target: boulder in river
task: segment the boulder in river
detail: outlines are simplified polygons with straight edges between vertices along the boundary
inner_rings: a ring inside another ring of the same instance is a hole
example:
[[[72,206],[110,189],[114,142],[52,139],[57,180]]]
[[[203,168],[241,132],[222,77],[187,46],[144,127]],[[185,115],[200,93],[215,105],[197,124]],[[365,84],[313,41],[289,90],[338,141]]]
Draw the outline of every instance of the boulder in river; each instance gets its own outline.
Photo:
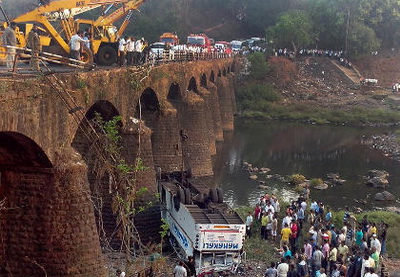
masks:
[[[336,173],[328,173],[327,175],[327,179],[329,180],[333,180],[341,178],[340,177],[340,175]]]
[[[340,185],[345,185],[343,184],[347,181],[343,179],[342,180],[339,174],[335,173],[330,173],[328,174],[327,175],[327,181],[326,181],[329,185],[333,186]]]
[[[249,178],[252,180],[257,180],[258,178],[258,176],[254,174],[252,176],[251,174]]]
[[[367,175],[366,177],[365,175],[366,183],[367,185],[372,186],[376,188],[386,188],[389,184],[388,180],[386,179],[389,177],[389,173],[387,171],[383,170],[370,170]]]
[[[387,191],[385,191],[381,193],[376,193],[374,197],[374,200],[377,201],[393,201],[395,200],[395,196],[389,192]]]
[[[315,186],[312,188],[319,190],[325,190],[329,188],[329,185],[326,183],[322,183],[322,184]]]
[[[383,177],[374,177],[372,178],[367,180],[366,184],[369,186],[372,186],[376,188],[384,188],[388,187],[389,183],[388,180]]]
[[[266,174],[270,172],[271,170],[271,169],[263,167],[259,169],[259,173],[264,174]]]

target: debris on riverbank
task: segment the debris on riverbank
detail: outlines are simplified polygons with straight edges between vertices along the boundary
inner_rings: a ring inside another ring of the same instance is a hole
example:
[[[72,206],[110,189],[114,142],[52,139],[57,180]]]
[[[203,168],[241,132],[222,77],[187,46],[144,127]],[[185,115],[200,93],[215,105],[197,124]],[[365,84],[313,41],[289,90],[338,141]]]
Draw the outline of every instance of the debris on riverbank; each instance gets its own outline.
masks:
[[[379,134],[381,135],[377,135],[371,136],[371,147],[375,149],[379,150],[386,156],[388,156],[395,160],[400,161],[400,143],[399,138],[397,134]]]

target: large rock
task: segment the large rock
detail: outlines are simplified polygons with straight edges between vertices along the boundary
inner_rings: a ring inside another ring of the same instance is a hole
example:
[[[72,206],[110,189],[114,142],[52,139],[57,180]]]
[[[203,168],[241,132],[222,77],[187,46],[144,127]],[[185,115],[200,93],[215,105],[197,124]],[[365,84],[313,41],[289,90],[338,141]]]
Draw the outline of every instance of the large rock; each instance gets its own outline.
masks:
[[[368,176],[365,176],[367,185],[372,186],[376,188],[386,188],[389,184],[388,180],[386,179],[389,177],[389,173],[387,171],[381,170],[370,170],[367,175]]]
[[[325,190],[329,188],[329,185],[327,183],[323,183],[319,185],[314,187],[314,189],[321,190]]]
[[[388,180],[382,177],[374,177],[370,179],[365,183],[369,186],[372,186],[376,188],[384,188],[388,187],[389,183]]]
[[[368,174],[367,175],[368,178],[372,178],[376,177],[385,178],[385,180],[388,176],[389,178],[389,173],[387,171],[383,170],[369,170]]]
[[[382,192],[382,194],[386,200],[387,201],[395,201],[396,199],[396,197],[394,195],[387,191],[383,191],[385,192]]]
[[[250,178],[252,180],[257,180],[258,178],[258,176],[256,175],[250,175],[249,179]]]
[[[393,201],[395,200],[395,196],[389,192],[387,191],[385,191],[381,193],[376,193],[374,197],[374,200],[377,201]]]
[[[382,193],[376,193],[374,197],[374,200],[377,201],[385,201],[385,199]]]

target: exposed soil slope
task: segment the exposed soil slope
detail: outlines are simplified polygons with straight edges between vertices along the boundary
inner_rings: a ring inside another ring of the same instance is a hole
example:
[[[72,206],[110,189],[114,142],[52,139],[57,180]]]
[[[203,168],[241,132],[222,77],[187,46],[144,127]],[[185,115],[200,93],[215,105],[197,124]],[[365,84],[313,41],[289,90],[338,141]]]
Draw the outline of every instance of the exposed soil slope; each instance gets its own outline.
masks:
[[[368,56],[361,59],[355,62],[355,65],[357,68],[365,78],[376,78],[381,86],[389,87],[395,82],[400,82],[400,62],[399,64],[400,57],[400,53],[384,52],[386,53],[380,53],[376,56]]]
[[[267,80],[274,84],[280,93],[284,96],[287,103],[304,103],[323,108],[338,109],[348,111],[354,109],[354,107],[373,108],[389,108],[379,95],[386,95],[390,93],[387,89],[377,86],[362,86],[351,81],[338,67],[334,65],[330,59],[323,57],[302,57],[292,61],[286,58],[278,57],[273,57],[268,61],[272,71]]]

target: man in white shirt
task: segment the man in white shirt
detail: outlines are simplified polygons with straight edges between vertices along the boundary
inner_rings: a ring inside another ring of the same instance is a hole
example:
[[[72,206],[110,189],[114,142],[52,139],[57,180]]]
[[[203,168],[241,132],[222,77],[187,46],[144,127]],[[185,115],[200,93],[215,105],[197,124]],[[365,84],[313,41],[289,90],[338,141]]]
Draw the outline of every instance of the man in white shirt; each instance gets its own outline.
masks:
[[[122,38],[120,38],[119,43],[118,51],[119,53],[119,57],[118,64],[121,68],[124,64],[125,60],[125,53],[128,37],[126,36]]]
[[[139,40],[139,38],[135,43],[134,60],[134,62],[137,66],[140,62],[141,58],[142,50],[144,40],[143,38]]]
[[[281,258],[281,262],[277,267],[277,276],[280,277],[287,277],[287,274],[289,270],[289,266],[286,262],[285,258]]]
[[[126,48],[127,52],[127,64],[128,66],[133,65],[133,57],[135,49],[135,41],[134,37],[130,37],[132,38],[128,39]]]
[[[83,31],[79,30],[76,34],[72,36],[69,43],[70,47],[70,57],[73,59],[80,60],[80,53],[83,43],[85,43],[85,39],[84,41],[83,36],[84,35]]]
[[[173,271],[173,273],[174,277],[187,277],[187,271],[185,267],[184,268],[184,263],[181,261],[179,261],[178,265],[176,265]]]
[[[373,234],[372,239],[371,237],[370,249],[375,248],[378,255],[379,257],[381,250],[381,244],[379,240],[378,239],[376,234]]]
[[[251,212],[249,212],[247,217],[246,218],[246,234],[249,238],[251,235],[251,230],[253,222],[253,215],[252,217]]]
[[[275,209],[270,202],[268,202],[265,208],[265,211],[268,212],[270,210],[273,215],[275,213]]]

